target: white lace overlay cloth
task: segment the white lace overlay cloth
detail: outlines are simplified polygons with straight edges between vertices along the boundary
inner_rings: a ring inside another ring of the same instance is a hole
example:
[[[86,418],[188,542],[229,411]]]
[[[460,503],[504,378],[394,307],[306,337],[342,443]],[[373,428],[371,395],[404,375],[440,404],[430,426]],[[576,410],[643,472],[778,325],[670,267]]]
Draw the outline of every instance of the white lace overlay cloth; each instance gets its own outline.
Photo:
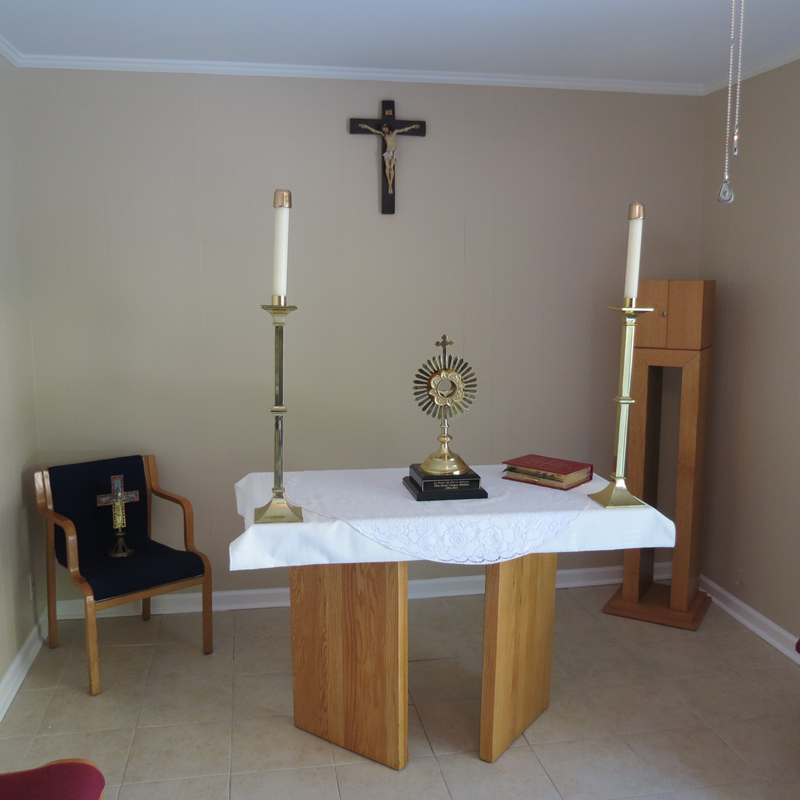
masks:
[[[309,563],[335,563],[388,560],[393,552],[395,560],[424,560],[465,564],[486,564],[509,560],[531,552],[553,552],[645,546],[671,546],[674,542],[674,525],[653,509],[603,509],[587,497],[607,485],[601,477],[566,492],[502,479],[502,465],[475,466],[489,495],[488,499],[417,502],[401,482],[408,469],[358,470],[290,473],[285,476],[286,499],[304,509],[305,523],[253,525],[253,510],[271,499],[272,473],[252,473],[236,484],[238,512],[243,516],[248,530],[231,545],[231,570]]]
[[[392,549],[417,558],[448,563],[483,564],[509,560],[529,552],[555,536],[577,518],[589,501],[585,494],[572,491],[546,490],[501,479],[502,468],[496,465],[475,467],[490,497],[478,500],[416,501],[401,482],[408,469],[334,471],[329,473],[311,472],[293,474],[286,482],[286,498],[292,503],[327,517],[345,520],[365,536]],[[532,495],[547,494],[547,504],[532,502]]]

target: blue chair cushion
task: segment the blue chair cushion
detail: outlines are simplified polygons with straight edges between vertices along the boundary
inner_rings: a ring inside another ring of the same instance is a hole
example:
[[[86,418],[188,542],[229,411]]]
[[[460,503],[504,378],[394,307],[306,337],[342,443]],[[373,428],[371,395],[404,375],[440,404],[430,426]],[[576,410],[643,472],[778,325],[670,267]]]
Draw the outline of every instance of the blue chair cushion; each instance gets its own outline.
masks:
[[[92,587],[94,596],[97,601],[204,575],[204,563],[198,554],[174,549],[154,541],[147,536],[148,505],[147,486],[142,455],[50,467],[49,471],[54,510],[71,520],[75,524],[81,573]],[[139,491],[139,500],[125,504],[126,521],[125,540],[135,553],[125,558],[110,558],[107,553],[114,547],[115,539],[111,506],[97,506],[97,496],[111,493],[111,476],[122,475],[124,479],[124,491]],[[57,559],[62,565],[67,566],[65,535],[62,528],[55,526],[55,550]]]
[[[126,535],[126,542],[135,552],[125,558],[111,558],[105,553],[86,558],[80,557],[81,574],[91,585],[95,600],[99,601],[204,575],[204,563],[198,554],[174,549],[141,535]]]

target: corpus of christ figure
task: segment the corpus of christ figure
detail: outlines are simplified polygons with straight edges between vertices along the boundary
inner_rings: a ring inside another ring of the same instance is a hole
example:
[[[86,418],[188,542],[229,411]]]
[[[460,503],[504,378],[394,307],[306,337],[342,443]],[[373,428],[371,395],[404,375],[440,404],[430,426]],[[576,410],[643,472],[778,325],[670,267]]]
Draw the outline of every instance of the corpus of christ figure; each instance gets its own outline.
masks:
[[[382,203],[381,210],[383,214],[394,214],[395,206],[395,169],[397,161],[397,135],[403,135],[426,136],[426,123],[422,121],[395,120],[395,110],[394,101],[387,100],[382,102],[382,118],[378,120],[351,118],[350,123],[350,134],[372,133],[382,137],[382,156],[384,167],[382,179]]]
[[[385,166],[385,172],[388,183],[388,194],[394,194],[393,186],[395,165],[397,160],[397,151],[396,136],[412,130],[419,129],[420,125],[416,124],[396,130],[390,130],[385,122],[382,126],[381,130],[377,130],[361,122],[358,126],[384,138],[385,148],[382,155]]]

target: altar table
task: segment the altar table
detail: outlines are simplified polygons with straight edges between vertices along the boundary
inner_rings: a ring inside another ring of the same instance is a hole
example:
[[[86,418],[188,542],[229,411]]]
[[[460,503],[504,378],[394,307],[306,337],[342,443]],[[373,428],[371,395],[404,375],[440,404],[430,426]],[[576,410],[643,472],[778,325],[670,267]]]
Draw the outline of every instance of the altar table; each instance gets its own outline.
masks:
[[[285,477],[286,499],[304,508],[304,523],[253,525],[253,511],[271,498],[272,473],[251,473],[236,485],[238,509],[248,529],[230,545],[231,570],[290,566],[294,725],[397,770],[408,761],[407,561],[423,558],[448,563],[486,564],[480,758],[494,762],[549,704],[557,552],[674,546],[674,524],[652,508],[603,509],[587,497],[607,484],[601,477],[567,492],[501,479],[502,465],[476,467],[490,498],[416,503],[400,481],[406,469],[288,473]]]

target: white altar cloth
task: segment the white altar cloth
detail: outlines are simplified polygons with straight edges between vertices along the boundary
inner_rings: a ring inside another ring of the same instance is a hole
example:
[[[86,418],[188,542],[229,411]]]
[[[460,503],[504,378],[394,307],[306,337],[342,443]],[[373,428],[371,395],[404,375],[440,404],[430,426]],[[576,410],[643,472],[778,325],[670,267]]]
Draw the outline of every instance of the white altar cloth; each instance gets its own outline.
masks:
[[[237,508],[245,520],[246,531],[230,544],[230,569],[235,570],[318,564],[424,560],[468,564],[496,563],[531,553],[588,551],[674,545],[674,524],[650,506],[630,509],[603,509],[587,496],[603,488],[607,482],[596,476],[593,481],[565,492],[501,479],[502,465],[475,466],[490,497],[480,500],[416,502],[401,482],[408,469],[358,470],[286,473],[284,482],[288,501],[304,509],[304,523],[253,525],[254,509],[265,505],[272,496],[273,473],[251,473],[236,484]]]

